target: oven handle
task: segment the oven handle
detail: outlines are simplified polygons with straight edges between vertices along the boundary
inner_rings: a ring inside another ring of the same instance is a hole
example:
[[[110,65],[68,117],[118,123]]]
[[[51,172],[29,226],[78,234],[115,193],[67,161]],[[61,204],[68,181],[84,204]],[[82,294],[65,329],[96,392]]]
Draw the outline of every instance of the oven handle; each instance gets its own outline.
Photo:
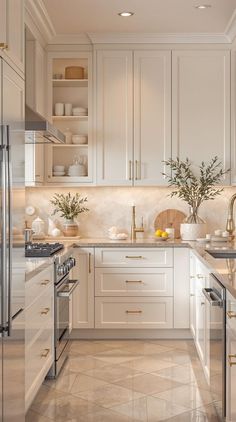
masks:
[[[70,286],[70,289],[65,291],[62,289],[57,292],[57,297],[68,298],[79,284],[79,280],[68,280],[68,282],[62,285],[65,286]]]
[[[215,293],[212,288],[203,288],[202,291],[204,295],[208,301],[211,306],[217,306],[222,307],[223,303],[221,298],[217,295]]]

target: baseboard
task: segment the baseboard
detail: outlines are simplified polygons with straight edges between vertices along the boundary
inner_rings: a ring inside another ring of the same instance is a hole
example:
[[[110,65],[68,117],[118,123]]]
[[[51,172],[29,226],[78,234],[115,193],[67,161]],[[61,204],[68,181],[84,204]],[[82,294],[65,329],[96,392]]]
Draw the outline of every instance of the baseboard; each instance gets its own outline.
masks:
[[[73,329],[71,333],[71,339],[115,339],[119,340],[122,339],[142,339],[146,340],[153,339],[193,339],[190,329],[168,329],[164,330],[150,329],[125,329],[127,330],[118,329],[114,330],[110,329]]]

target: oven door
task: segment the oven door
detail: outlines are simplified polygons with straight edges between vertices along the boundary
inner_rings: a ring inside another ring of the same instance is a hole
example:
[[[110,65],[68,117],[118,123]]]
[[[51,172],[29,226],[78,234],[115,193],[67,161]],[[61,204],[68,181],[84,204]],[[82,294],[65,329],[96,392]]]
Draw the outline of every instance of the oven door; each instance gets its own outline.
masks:
[[[56,360],[58,360],[61,354],[66,346],[69,339],[69,298],[72,293],[77,286],[79,282],[78,280],[70,280],[68,274],[56,287],[55,320],[55,326],[56,348]]]

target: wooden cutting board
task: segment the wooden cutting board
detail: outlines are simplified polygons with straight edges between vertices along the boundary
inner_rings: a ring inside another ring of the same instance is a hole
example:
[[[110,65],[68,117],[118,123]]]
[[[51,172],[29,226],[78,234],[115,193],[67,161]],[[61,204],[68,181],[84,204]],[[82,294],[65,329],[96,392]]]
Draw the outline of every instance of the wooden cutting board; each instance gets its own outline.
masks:
[[[180,238],[180,225],[186,217],[186,214],[178,210],[174,209],[167,209],[158,214],[154,222],[154,227],[156,232],[157,229],[165,230],[166,228],[173,227],[175,230],[175,238]]]

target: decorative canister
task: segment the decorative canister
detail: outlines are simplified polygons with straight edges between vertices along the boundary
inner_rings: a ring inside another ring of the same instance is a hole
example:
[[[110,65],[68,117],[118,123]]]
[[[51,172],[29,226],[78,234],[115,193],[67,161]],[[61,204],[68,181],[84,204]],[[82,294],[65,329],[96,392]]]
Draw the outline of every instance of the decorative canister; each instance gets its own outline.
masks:
[[[73,219],[71,220],[65,220],[64,224],[63,225],[63,232],[66,237],[73,237],[78,235],[78,225]]]
[[[65,68],[65,79],[84,79],[84,68],[80,66],[69,66]]]

